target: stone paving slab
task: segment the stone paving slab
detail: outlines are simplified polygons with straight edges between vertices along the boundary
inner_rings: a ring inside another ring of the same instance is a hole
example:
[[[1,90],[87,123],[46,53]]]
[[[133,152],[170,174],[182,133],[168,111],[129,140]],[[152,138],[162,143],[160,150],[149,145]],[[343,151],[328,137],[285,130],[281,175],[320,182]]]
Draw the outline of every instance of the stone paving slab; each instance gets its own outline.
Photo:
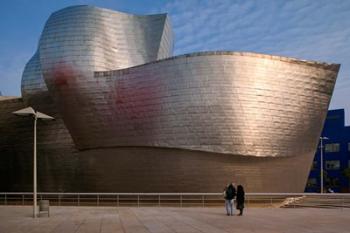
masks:
[[[133,207],[51,207],[50,217],[42,213],[40,218],[32,219],[32,208],[29,206],[0,206],[0,233],[62,233],[106,233],[110,232],[117,233],[197,233],[221,233],[234,232],[247,233],[257,232],[261,233],[270,232],[276,232],[291,233],[295,232],[318,233],[342,233],[350,232],[350,209],[319,209],[315,208],[293,209],[265,208],[247,208],[244,216],[226,216],[223,208],[171,208],[143,207],[139,208]]]

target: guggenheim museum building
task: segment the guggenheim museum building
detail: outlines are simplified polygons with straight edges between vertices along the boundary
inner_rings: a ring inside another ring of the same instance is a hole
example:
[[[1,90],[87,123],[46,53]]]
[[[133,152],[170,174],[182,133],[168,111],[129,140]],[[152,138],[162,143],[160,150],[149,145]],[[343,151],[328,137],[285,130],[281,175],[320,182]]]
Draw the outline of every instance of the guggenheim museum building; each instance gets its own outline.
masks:
[[[220,192],[229,181],[244,185],[247,192],[303,192],[326,115],[340,65],[246,52],[218,51],[202,52],[173,56],[173,34],[169,17],[165,14],[140,16],[89,6],[72,6],[53,13],[46,23],[40,38],[37,49],[24,68],[21,85],[22,97],[0,97],[0,191],[31,191],[33,186],[33,118],[17,117],[11,112],[30,106],[36,110],[54,117],[55,121],[38,121],[38,190],[45,192]]]

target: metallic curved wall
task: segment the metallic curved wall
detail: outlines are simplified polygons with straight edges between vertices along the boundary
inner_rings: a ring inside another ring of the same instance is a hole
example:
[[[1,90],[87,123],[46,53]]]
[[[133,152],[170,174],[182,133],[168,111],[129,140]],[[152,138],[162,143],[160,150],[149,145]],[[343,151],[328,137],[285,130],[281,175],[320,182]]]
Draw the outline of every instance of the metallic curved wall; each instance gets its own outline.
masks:
[[[0,138],[0,157],[1,191],[27,191],[31,189],[32,127],[31,120],[12,117],[11,112],[28,105],[57,118],[55,122],[39,124],[38,142],[39,158],[39,190],[45,191],[100,192],[218,192],[226,182],[233,181],[244,184],[248,192],[303,192],[340,65],[303,61],[289,58],[250,53],[220,52],[205,52],[171,57],[173,45],[170,23],[166,15],[137,16],[89,6],[74,6],[53,13],[46,24],[40,40],[38,50],[25,67],[22,79],[22,98],[0,98],[0,128],[7,136]]]
[[[52,14],[46,23],[39,42],[38,52],[43,76],[59,111],[68,129],[72,132],[79,131],[85,135],[94,134],[93,129],[84,126],[96,123],[103,113],[97,113],[96,118],[83,114],[78,115],[73,111],[83,105],[90,106],[90,97],[77,90],[76,86],[88,88],[87,83],[94,82],[93,71],[111,70],[129,67],[168,57],[172,55],[173,44],[170,24],[166,14],[143,16],[138,16],[90,6],[76,6],[66,8]],[[79,141],[76,134],[72,133],[73,139]],[[77,91],[72,95],[73,90]]]
[[[43,73],[53,73],[62,66],[71,66],[75,72],[88,72],[100,70],[120,69],[141,64],[171,56],[173,47],[172,36],[172,32],[166,14],[139,16],[99,8],[91,6],[75,6],[62,9],[52,14],[46,23],[39,42],[39,47],[40,57]],[[48,79],[56,77],[48,77]]]
[[[96,72],[94,82],[82,82],[68,90],[71,96],[82,94],[90,99],[89,105],[81,105],[71,111],[88,113],[99,120],[89,122],[83,131],[79,128],[70,131],[81,149],[121,146],[143,146],[166,147],[255,156],[292,156],[304,153],[312,154],[318,139],[331,96],[339,66],[307,62],[274,56],[248,53],[218,52],[201,53],[185,55],[126,69],[106,72]],[[94,130],[87,134],[89,128]]]
[[[33,56],[28,62],[25,67],[22,76],[21,89],[22,93],[22,97],[27,101],[35,96],[39,96],[49,91],[48,90],[46,84],[44,81],[42,74],[40,60],[38,52],[36,52]]]

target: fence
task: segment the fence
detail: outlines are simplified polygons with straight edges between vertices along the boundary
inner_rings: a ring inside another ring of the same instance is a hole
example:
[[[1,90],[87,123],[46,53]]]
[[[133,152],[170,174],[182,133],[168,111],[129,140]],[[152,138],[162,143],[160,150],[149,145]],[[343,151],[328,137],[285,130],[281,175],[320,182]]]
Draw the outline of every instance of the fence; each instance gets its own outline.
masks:
[[[224,204],[223,193],[56,193],[42,192],[37,194],[38,200],[50,200],[50,205],[61,206],[125,206],[144,207],[148,206],[169,207],[202,207],[221,206]],[[339,207],[350,208],[350,194],[326,194],[304,193],[246,193],[246,207],[308,207]],[[0,195],[0,205],[32,205],[33,201],[33,193],[29,192],[2,192]]]

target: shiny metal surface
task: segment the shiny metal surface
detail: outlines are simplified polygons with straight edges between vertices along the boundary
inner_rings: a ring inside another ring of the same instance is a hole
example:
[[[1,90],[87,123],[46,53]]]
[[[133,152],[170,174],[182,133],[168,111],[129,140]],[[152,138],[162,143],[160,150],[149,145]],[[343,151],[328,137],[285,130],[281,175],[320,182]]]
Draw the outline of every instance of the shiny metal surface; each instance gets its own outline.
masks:
[[[171,56],[173,47],[172,32],[166,14],[143,16],[139,16],[88,6],[76,6],[66,8],[52,14],[48,20],[45,26],[39,42],[39,48],[41,68],[46,83],[70,132],[79,131],[84,135],[94,134],[94,129],[85,125],[93,125],[100,121],[99,117],[83,114],[78,115],[74,111],[83,105],[90,104],[90,96],[83,91],[78,91],[76,87],[89,88],[91,84],[103,88],[103,83],[96,83],[93,71],[99,71],[119,69],[146,63]],[[72,134],[73,138],[76,142],[80,142],[80,135]],[[95,89],[96,93],[101,90]]]
[[[180,56],[128,69],[106,72],[95,72],[96,82],[105,84],[96,91],[96,87],[80,88],[74,92],[90,94],[90,105],[81,107],[81,111],[88,112],[100,117],[98,124],[88,126],[94,128],[98,138],[86,135],[77,143],[83,148],[94,148],[118,146],[153,146],[177,148],[252,156],[294,156],[311,151],[315,148],[326,113],[339,66],[299,61],[280,57],[249,53],[219,52],[206,52]],[[97,95],[104,92],[103,101]],[[70,131],[73,135],[80,132]]]
[[[248,192],[299,192],[303,191],[333,90],[340,65],[298,60],[290,58],[252,53],[228,52],[202,52],[172,57],[173,42],[170,22],[166,15],[137,16],[89,6],[73,6],[53,13],[45,25],[37,51],[25,67],[22,80],[22,99],[4,99],[0,101],[0,127],[7,136],[0,140],[0,149],[4,162],[0,170],[5,174],[11,166],[16,168],[11,182],[7,182],[4,191],[23,191],[31,189],[27,179],[29,171],[22,168],[31,163],[31,127],[28,122],[10,119],[8,113],[29,105],[56,118],[55,123],[39,125],[39,169],[46,176],[39,176],[39,190],[43,191],[174,192],[214,192],[230,181],[244,184]]]
[[[166,14],[143,16],[138,16],[99,8],[91,6],[72,6],[56,12],[52,14],[46,23],[39,42],[40,59],[42,68],[44,74],[49,73],[57,76],[61,74],[56,72],[63,72],[62,67],[68,68],[71,67],[74,72],[88,74],[92,71],[118,69],[133,66],[168,57],[172,55],[172,32]]]
[[[22,77],[21,88],[22,96],[25,101],[30,101],[30,98],[32,98],[37,95],[39,95],[39,96],[48,91],[47,87],[42,76],[41,67],[39,58],[39,54],[36,52],[30,60],[29,60],[24,69]]]

